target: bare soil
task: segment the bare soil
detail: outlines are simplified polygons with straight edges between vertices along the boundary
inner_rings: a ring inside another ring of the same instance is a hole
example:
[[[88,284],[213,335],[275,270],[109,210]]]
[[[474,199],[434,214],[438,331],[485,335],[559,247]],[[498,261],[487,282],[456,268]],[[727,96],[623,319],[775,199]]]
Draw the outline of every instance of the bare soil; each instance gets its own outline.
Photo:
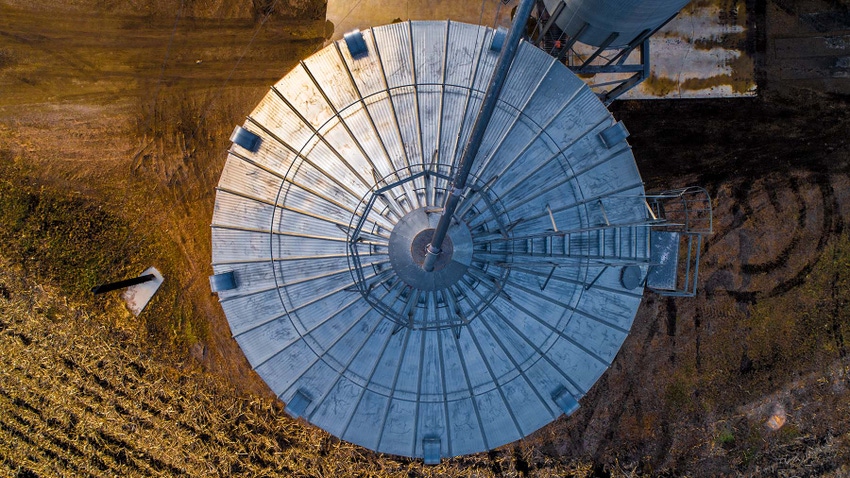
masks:
[[[326,32],[322,1],[250,2],[151,0],[137,2],[0,2],[0,254],[8,259],[0,264],[0,338],[4,355],[0,376],[0,475],[158,475],[467,476],[850,476],[850,397],[847,350],[850,331],[850,155],[850,98],[835,69],[809,69],[807,75],[787,75],[787,58],[776,53],[788,38],[836,37],[850,31],[845,0],[751,0],[747,8],[760,92],[755,99],[616,102],[612,111],[628,125],[635,154],[649,191],[696,184],[707,187],[715,201],[715,232],[704,245],[698,297],[674,300],[647,293],[630,335],[611,369],[581,402],[581,409],[519,442],[487,454],[451,460],[437,468],[376,456],[287,417],[244,359],[209,288],[210,217],[229,132],[291,66],[322,46]],[[148,310],[134,319],[115,297],[91,297],[90,286],[135,275],[150,265],[160,268],[167,280]],[[815,62],[820,52],[804,49],[796,54]],[[57,380],[76,389],[57,395]]]
[[[209,223],[217,177],[222,165],[230,128],[240,122],[284,71],[322,45],[326,30],[321,2],[276,2],[274,10],[267,16],[270,5],[228,2],[147,2],[139,4],[87,2],[54,5],[1,2],[0,55],[0,150],[4,175],[10,186],[27,185],[6,190],[37,197],[40,191],[51,191],[54,201],[77,200],[83,209],[95,207],[122,224],[122,228],[109,228],[101,234],[84,238],[83,246],[111,252],[97,266],[53,271],[31,262],[35,255],[18,254],[20,261],[41,278],[67,282],[78,296],[95,284],[125,278],[155,264],[168,278],[142,323],[153,346],[184,352],[190,349],[209,368],[260,394],[267,390],[254,376],[231,339],[222,312],[209,293],[206,278],[209,273]],[[71,227],[86,214],[69,210],[30,226],[48,235],[56,222]],[[96,306],[106,306],[112,299],[88,298]],[[16,238],[19,231],[6,228],[8,234]]]

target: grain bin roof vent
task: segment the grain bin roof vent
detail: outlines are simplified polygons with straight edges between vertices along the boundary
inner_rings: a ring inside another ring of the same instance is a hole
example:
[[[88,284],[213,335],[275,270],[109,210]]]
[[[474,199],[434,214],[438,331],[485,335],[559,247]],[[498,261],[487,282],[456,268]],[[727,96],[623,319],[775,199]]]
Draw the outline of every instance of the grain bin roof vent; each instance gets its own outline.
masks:
[[[500,27],[495,31],[490,46],[490,50],[498,52],[501,51],[507,36],[507,29]]]
[[[352,58],[356,59],[368,55],[368,48],[363,38],[363,34],[357,28],[355,30],[344,35],[344,40],[347,47]]]
[[[237,288],[236,278],[232,270],[215,274],[209,277],[211,290],[213,293],[230,290]]]
[[[230,137],[230,141],[239,146],[251,152],[255,152],[259,146],[261,139],[258,135],[240,126],[236,126],[233,131]]]

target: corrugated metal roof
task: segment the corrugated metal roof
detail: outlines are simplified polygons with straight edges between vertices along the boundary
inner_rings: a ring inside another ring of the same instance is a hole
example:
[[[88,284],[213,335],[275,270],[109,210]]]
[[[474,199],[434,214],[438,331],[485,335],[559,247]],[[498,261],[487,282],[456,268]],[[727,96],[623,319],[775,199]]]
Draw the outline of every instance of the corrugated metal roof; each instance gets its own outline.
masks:
[[[250,151],[234,142],[221,177],[212,225],[214,273],[233,272],[236,288],[218,292],[234,336],[254,368],[293,413],[339,437],[377,451],[415,457],[453,456],[491,449],[527,435],[558,417],[566,405],[581,398],[609,366],[629,331],[643,288],[626,289],[621,282],[623,267],[637,265],[645,277],[649,250],[643,186],[627,142],[606,145],[599,136],[616,122],[578,77],[534,46],[522,44],[476,160],[472,179],[448,236],[455,248],[438,281],[411,265],[411,237],[436,224],[454,164],[467,139],[498,54],[489,48],[493,29],[454,22],[406,22],[362,31],[367,53],[352,59],[344,41],[331,44],[286,74],[251,114],[242,127],[261,139]]]

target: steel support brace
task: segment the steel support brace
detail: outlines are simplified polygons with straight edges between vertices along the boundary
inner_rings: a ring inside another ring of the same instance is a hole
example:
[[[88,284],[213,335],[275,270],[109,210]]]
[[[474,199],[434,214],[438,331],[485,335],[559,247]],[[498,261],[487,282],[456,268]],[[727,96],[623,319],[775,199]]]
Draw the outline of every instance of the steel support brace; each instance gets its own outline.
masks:
[[[624,61],[632,51],[652,34],[652,30],[646,28],[642,33],[637,36],[627,47],[623,49],[616,55],[609,60],[605,65],[611,65],[620,60]]]
[[[552,56],[555,56],[559,62],[563,62],[566,56],[578,40],[577,39],[588,29],[589,25],[586,21],[576,34],[568,40],[561,50],[555,51],[552,52]]]
[[[612,32],[606,39],[591,56],[586,59],[579,69],[579,71],[583,71],[584,68],[588,66],[609,46],[618,38],[619,34],[618,32]]]
[[[548,33],[549,29],[553,26],[565,7],[565,1],[561,0],[552,14],[549,18],[540,32],[538,38],[541,39],[545,38],[546,33]]]

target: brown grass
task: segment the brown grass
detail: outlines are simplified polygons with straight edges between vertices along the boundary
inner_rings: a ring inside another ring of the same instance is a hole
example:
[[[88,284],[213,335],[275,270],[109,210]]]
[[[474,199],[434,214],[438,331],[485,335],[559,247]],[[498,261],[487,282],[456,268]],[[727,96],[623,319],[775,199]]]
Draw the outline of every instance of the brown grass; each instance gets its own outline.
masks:
[[[661,97],[670,94],[678,88],[677,82],[669,78],[657,76],[653,74],[642,83],[643,87],[647,89],[652,95]]]

